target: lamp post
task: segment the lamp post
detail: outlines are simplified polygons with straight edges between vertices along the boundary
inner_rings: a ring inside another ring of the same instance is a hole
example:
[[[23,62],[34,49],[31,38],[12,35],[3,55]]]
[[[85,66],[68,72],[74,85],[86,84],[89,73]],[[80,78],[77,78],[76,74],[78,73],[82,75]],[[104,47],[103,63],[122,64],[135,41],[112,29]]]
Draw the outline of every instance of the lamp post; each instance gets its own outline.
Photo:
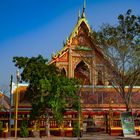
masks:
[[[16,80],[17,84],[16,82],[17,86],[16,94],[15,101],[15,138],[17,138],[17,129],[18,115],[18,85],[20,78],[20,74],[18,69],[16,72]]]
[[[9,113],[10,111],[9,120],[9,136],[11,136],[11,114],[12,100],[12,86],[13,76],[11,74],[10,87],[10,108]]]

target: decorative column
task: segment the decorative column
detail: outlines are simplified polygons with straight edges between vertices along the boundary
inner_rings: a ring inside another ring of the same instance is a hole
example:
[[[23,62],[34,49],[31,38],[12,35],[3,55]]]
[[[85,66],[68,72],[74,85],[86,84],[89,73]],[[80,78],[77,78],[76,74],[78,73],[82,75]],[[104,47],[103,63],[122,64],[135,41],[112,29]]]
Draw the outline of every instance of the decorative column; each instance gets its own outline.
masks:
[[[69,48],[69,52],[68,63],[68,77],[71,78],[73,77],[73,75],[72,72],[73,74],[72,70],[73,72],[72,65],[72,52],[71,48]]]
[[[96,81],[95,71],[94,66],[95,68],[94,60],[94,56],[92,56],[91,61],[91,79],[92,89],[92,93],[96,92],[95,91],[95,79]]]

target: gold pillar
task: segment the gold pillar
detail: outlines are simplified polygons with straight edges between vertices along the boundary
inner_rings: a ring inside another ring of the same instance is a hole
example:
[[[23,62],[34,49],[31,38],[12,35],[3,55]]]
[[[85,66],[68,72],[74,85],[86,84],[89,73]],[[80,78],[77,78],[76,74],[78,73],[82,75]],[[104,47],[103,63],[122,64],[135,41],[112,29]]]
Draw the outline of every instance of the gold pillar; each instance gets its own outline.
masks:
[[[19,80],[20,74],[19,76],[19,71],[17,69],[16,76],[17,80],[16,78],[17,82],[17,88],[15,96],[15,138],[17,138],[17,130],[18,116],[18,86]]]
[[[69,47],[69,54],[68,67],[68,77],[71,78],[73,77],[72,72],[73,74],[72,69],[72,51]]]
[[[95,70],[94,66],[95,68],[94,59],[94,55],[91,59],[91,63],[90,61],[91,67],[91,72],[90,70],[91,75],[90,73],[91,78],[89,79],[91,79],[92,87],[92,93],[96,92],[95,91],[95,82],[96,78],[95,74]]]

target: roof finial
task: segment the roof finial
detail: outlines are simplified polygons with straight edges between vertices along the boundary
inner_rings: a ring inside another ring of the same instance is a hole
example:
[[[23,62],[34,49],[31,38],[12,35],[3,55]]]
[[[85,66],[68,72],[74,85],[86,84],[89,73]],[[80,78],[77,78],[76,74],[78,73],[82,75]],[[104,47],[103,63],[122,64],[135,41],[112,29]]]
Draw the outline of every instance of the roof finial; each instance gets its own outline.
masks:
[[[85,12],[86,4],[86,0],[84,0],[83,11],[82,12],[82,16],[80,17],[85,18]]]
[[[80,9],[78,12],[78,19],[80,19]]]

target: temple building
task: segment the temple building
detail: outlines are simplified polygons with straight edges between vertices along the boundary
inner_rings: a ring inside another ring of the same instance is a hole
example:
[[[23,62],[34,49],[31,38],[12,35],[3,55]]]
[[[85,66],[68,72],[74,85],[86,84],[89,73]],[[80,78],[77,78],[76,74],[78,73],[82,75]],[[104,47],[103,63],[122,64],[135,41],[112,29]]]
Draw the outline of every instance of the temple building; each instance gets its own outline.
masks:
[[[119,117],[120,113],[126,110],[125,105],[120,95],[116,91],[110,84],[106,78],[107,69],[104,65],[104,57],[102,52],[98,46],[94,42],[91,36],[92,30],[86,18],[85,11],[85,4],[83,8],[81,15],[79,12],[77,22],[73,30],[70,35],[67,39],[62,49],[57,53],[52,55],[52,60],[51,58],[50,64],[55,64],[62,72],[66,76],[70,78],[74,77],[80,79],[82,83],[80,90],[80,95],[81,113],[82,115],[80,119],[81,125],[85,131],[83,123],[87,127],[86,129],[87,131],[88,127],[90,132],[91,127],[93,131],[105,131],[109,133],[118,135],[122,134],[121,123]],[[28,85],[26,84],[19,84],[17,90],[17,85],[13,83],[13,92],[16,93],[18,89],[19,96],[18,101],[19,102],[18,111],[19,121],[23,115],[28,118],[31,108],[31,106],[27,99],[24,97],[24,93]],[[135,113],[137,117],[140,115],[140,107],[139,105],[140,97],[139,93],[140,87],[136,86],[133,91],[132,103],[133,113]],[[72,123],[76,116],[78,112],[71,110],[67,109],[67,111],[64,116],[64,124],[69,124],[69,126],[65,126],[65,130],[72,131]],[[52,119],[50,123],[51,130],[54,130],[56,125],[54,120]],[[42,127],[45,127],[43,122],[41,122]],[[92,124],[89,123],[92,118]],[[15,96],[13,101],[15,102]],[[137,127],[137,131],[140,131]],[[68,132],[67,135],[71,135]],[[13,112],[14,115],[14,109]]]
[[[65,76],[70,77],[68,78],[74,77],[83,81],[81,87],[81,96],[83,105],[83,109],[87,109],[87,111],[94,113],[92,114],[100,113],[106,110],[109,110],[110,106],[110,104],[114,107],[114,111],[118,112],[121,111],[125,110],[125,106],[123,103],[123,101],[120,96],[110,84],[106,77],[107,71],[108,73],[108,68],[106,68],[104,64],[105,62],[104,54],[102,52],[101,48],[95,44],[91,36],[92,30],[89,25],[85,15],[85,7],[84,5],[83,10],[81,16],[79,13],[78,18],[78,20],[74,28],[74,29],[70,35],[67,39],[66,42],[63,47],[57,54],[53,54],[52,57],[52,61],[51,59],[50,64],[55,64],[62,72]],[[139,86],[135,86],[133,91],[134,93],[132,101],[133,109],[134,111],[138,111],[137,109],[140,97],[138,97],[140,87]],[[135,101],[135,105],[133,104]],[[110,68],[111,70],[111,65]],[[127,86],[126,89],[128,88]]]
[[[67,38],[66,42],[63,47],[57,54],[52,54],[52,59],[49,63],[54,64],[61,70],[63,74],[70,78],[73,77],[80,79],[83,81],[81,87],[81,103],[83,118],[83,120],[86,120],[91,115],[97,127],[102,128],[100,129],[104,128],[106,121],[111,123],[106,125],[111,125],[115,127],[119,127],[121,126],[120,121],[117,121],[121,112],[125,111],[126,109],[124,102],[120,96],[116,91],[110,84],[106,77],[108,70],[104,65],[105,61],[104,56],[100,47],[95,44],[92,38],[91,33],[92,35],[92,30],[87,21],[85,13],[85,7],[84,5],[82,12],[82,14],[79,13],[78,18],[78,20],[72,32],[68,38]],[[133,112],[137,114],[137,116],[139,115],[140,111],[139,104],[140,98],[139,91],[140,87],[139,86],[135,86],[133,90],[133,94],[132,98],[131,107],[133,108]],[[129,87],[126,87],[126,91],[127,89]],[[71,112],[72,114],[75,112]]]

